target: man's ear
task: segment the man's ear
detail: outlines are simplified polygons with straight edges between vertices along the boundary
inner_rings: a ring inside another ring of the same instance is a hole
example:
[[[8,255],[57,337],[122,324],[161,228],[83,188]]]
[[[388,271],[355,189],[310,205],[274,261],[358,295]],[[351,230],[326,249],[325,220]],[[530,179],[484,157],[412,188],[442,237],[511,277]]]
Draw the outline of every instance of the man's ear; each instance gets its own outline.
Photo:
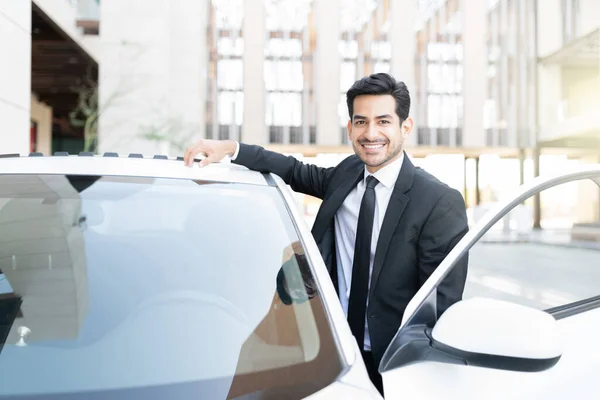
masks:
[[[347,124],[347,132],[349,139],[351,139],[350,136],[351,136],[352,128],[352,122],[350,119]]]
[[[404,138],[407,138],[412,131],[414,124],[413,118],[409,117],[403,121],[401,128]]]

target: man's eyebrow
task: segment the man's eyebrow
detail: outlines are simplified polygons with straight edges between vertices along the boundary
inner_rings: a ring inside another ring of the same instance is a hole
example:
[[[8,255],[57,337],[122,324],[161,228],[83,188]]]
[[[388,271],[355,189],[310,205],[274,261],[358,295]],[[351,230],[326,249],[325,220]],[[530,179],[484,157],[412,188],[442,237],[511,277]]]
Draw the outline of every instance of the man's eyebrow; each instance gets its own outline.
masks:
[[[354,115],[353,119],[356,120],[356,119],[365,120],[367,119],[367,117],[360,115]]]
[[[386,114],[378,116],[377,115],[376,119],[393,119],[393,117],[389,114]]]

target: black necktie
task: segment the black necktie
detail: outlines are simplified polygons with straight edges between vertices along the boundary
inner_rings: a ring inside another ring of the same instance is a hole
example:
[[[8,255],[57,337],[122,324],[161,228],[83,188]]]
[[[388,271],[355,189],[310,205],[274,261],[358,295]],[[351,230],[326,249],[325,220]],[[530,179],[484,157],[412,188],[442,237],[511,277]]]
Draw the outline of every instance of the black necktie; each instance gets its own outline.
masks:
[[[352,332],[356,339],[360,349],[362,350],[364,346],[365,318],[369,281],[371,243],[376,197],[374,188],[380,182],[373,176],[366,177],[366,189],[361,203],[357,225],[355,247],[352,271],[351,287],[348,308],[348,321]]]

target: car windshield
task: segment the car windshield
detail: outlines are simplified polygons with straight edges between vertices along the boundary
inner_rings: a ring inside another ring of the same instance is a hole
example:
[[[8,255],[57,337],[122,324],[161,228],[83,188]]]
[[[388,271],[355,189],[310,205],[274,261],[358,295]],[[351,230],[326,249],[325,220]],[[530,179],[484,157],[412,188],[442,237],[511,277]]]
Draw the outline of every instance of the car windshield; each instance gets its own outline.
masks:
[[[282,196],[275,187],[175,179],[49,175],[0,175],[0,398],[63,399],[155,399],[226,399],[252,394],[258,399],[302,398],[330,384],[342,370],[341,360],[330,329],[322,301]]]

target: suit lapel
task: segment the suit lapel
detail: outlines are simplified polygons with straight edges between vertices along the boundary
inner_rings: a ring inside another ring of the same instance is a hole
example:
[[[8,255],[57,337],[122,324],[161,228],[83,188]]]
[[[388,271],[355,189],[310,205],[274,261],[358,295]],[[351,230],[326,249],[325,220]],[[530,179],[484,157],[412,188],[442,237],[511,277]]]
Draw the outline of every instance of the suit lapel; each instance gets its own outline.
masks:
[[[356,168],[352,168],[346,173],[342,183],[332,194],[329,198],[324,201],[315,219],[315,222],[313,226],[312,233],[315,240],[318,243],[325,232],[335,214],[347,196],[357,185],[364,176],[364,164],[360,163]]]
[[[371,294],[375,287],[379,278],[388,249],[390,245],[391,239],[398,225],[407,204],[408,204],[409,198],[405,193],[411,188],[413,181],[415,170],[414,166],[405,153],[403,163],[392,193],[386,212],[380,232],[375,254],[370,289]]]

